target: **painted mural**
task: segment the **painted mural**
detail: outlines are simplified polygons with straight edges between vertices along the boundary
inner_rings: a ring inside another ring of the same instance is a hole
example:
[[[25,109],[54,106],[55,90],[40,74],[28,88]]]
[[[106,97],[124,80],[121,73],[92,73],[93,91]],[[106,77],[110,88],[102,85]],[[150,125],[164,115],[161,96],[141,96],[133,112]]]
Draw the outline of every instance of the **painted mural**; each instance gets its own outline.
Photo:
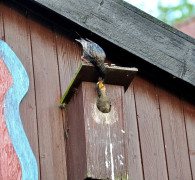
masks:
[[[29,143],[22,124],[20,117],[19,109],[19,105],[21,101],[27,92],[29,87],[29,79],[26,71],[22,64],[15,54],[11,49],[4,41],[0,40],[0,180],[38,180],[38,169],[36,160]]]

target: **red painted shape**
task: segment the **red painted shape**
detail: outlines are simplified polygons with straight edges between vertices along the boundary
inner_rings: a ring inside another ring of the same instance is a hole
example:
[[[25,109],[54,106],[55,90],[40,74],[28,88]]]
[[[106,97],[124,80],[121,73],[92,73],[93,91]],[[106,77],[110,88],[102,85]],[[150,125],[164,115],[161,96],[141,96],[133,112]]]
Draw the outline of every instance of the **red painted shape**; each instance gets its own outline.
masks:
[[[13,83],[11,75],[9,71],[4,63],[2,59],[0,59],[0,180],[21,180],[22,178],[22,170],[20,162],[15,151],[9,135],[8,130],[6,126],[5,118],[3,114],[4,105],[3,101],[6,93]]]

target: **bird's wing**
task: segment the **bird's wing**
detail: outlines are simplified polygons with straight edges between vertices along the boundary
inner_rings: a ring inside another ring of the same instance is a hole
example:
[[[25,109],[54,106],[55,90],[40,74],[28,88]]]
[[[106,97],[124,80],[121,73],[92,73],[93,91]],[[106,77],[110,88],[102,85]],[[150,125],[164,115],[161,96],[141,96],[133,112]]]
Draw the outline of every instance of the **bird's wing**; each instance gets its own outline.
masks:
[[[95,43],[88,42],[87,44],[87,48],[85,50],[90,57],[96,59],[103,59],[104,61],[105,57],[105,53],[101,47]]]

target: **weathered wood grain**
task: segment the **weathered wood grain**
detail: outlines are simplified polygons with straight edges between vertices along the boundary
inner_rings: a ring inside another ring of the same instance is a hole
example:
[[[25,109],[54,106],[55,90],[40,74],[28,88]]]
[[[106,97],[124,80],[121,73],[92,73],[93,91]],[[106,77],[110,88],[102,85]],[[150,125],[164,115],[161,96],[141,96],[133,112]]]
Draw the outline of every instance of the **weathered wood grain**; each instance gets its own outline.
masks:
[[[186,126],[187,135],[188,143],[189,153],[191,166],[192,174],[193,179],[195,179],[195,140],[194,142],[195,136],[195,130],[194,132],[195,126],[195,104],[193,103],[191,103],[185,100],[186,101],[183,101],[184,114]]]
[[[126,152],[128,160],[128,165],[129,179],[136,180],[143,180],[143,172],[141,160],[140,144],[139,139],[139,135],[137,123],[137,119],[135,105],[134,93],[133,89],[133,85],[132,83],[126,92],[125,91],[124,100],[125,105],[124,107],[125,109],[124,113],[125,117],[125,124],[126,130],[125,128],[126,136]]]
[[[62,93],[64,93],[65,92],[73,77],[81,62],[81,58],[82,52],[81,46],[80,49],[77,43],[76,43],[74,39],[70,39],[69,35],[68,37],[68,32],[65,31],[67,30],[61,30],[57,29],[55,34],[56,36],[57,51],[59,66],[61,89]]]
[[[85,122],[86,142],[87,164],[87,173],[88,177],[92,177],[94,179],[104,179],[109,178],[113,180],[118,178],[119,179],[124,179],[128,177],[127,170],[127,164],[125,144],[125,138],[126,134],[125,129],[125,121],[123,112],[124,112],[124,86],[108,85],[106,83],[106,92],[112,103],[111,110],[109,113],[103,113],[98,110],[96,105],[97,99],[97,92],[95,87],[95,83],[91,83],[83,82],[82,84],[83,98],[83,102]]]
[[[143,163],[144,173],[144,178],[147,180],[152,180],[161,179],[163,180],[168,179],[167,175],[167,171],[165,155],[163,139],[161,122],[159,109],[158,100],[156,94],[156,89],[152,83],[142,78],[138,77],[137,76],[134,80],[135,97],[137,114],[139,131],[140,135],[141,149]]]
[[[12,47],[14,51],[18,56],[27,71],[29,78],[29,90],[27,94],[21,103],[20,107],[21,119],[30,144],[35,155],[38,164],[39,166],[39,155],[38,138],[37,127],[36,108],[35,101],[34,80],[33,74],[32,57],[31,48],[30,35],[28,22],[25,16],[14,10],[4,5],[3,8],[4,25],[6,42]],[[39,178],[40,176],[40,170],[39,172]]]
[[[107,93],[111,100],[112,104],[112,108],[110,113],[103,113],[98,110],[96,105],[97,97],[97,92],[95,87],[95,83],[83,82],[75,95],[68,106],[66,112],[67,128],[68,132],[67,139],[67,144],[68,170],[69,174],[68,179],[72,180],[88,178],[97,179],[124,179],[128,177],[127,170],[127,164],[125,144],[125,134],[126,136],[123,109],[124,91],[124,87],[120,86],[108,85],[106,83]]]
[[[41,178],[43,180],[62,180],[66,179],[66,168],[65,149],[64,134],[63,127],[62,114],[58,106],[60,98],[59,74],[58,70],[58,66],[56,53],[56,49],[55,38],[50,26],[46,27],[39,22],[39,23],[32,19],[30,19],[30,28],[31,34],[34,70],[35,85],[38,126],[38,127],[40,154]]]
[[[134,54],[146,61],[178,78],[183,80],[195,86],[195,74],[194,70],[195,66],[195,43],[194,39],[169,26],[153,17],[122,1],[118,0],[113,0],[101,1],[97,0],[93,1],[89,0],[81,0],[77,1],[71,0],[67,1],[61,0],[33,0],[38,4],[42,5],[81,26],[95,33],[101,37]],[[24,5],[26,1],[21,0],[22,4]],[[32,8],[33,6],[28,5],[28,8]]]
[[[168,172],[170,180],[171,179],[192,179],[191,174],[190,162],[189,161],[188,146],[186,136],[186,134],[184,118],[182,106],[180,99],[175,95],[167,91],[162,88],[158,88],[158,93],[159,97],[160,107],[162,122],[164,138],[165,147],[167,159]]]
[[[60,84],[61,92],[60,97],[61,99],[63,95],[71,81],[81,61],[81,57],[82,51],[74,41],[74,40],[70,38],[70,34],[68,30],[67,32],[67,29],[63,29],[63,30],[56,27],[54,27],[55,29],[55,33],[57,53],[58,58],[59,72]],[[66,127],[65,115],[63,110],[62,114],[63,112],[64,130]]]
[[[70,180],[85,179],[87,175],[87,164],[86,157],[87,159],[86,151],[86,147],[85,126],[84,114],[83,103],[83,99],[82,86],[80,86],[77,92],[73,97],[67,108],[65,113],[66,117],[65,119],[67,125],[65,130],[67,142],[67,147],[66,145],[67,151],[67,156],[66,154],[67,160],[67,170],[68,178],[66,179]]]

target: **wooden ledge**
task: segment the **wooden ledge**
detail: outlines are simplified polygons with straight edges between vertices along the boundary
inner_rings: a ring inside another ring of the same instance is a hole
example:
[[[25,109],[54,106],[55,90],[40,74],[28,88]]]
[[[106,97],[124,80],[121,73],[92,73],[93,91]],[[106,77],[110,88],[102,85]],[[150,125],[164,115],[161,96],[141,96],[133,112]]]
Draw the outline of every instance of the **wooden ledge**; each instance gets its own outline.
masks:
[[[86,82],[93,82],[97,83],[98,79],[98,75],[97,71],[93,65],[83,62],[82,62],[76,72],[72,80],[62,98],[60,101],[60,103],[59,107],[64,107],[64,105],[68,104],[71,98],[74,94],[76,90],[79,86],[81,82],[85,81]],[[105,80],[105,84],[109,84],[116,85],[124,86],[125,91],[126,91],[133,79],[138,71],[138,69],[136,68],[131,68],[115,66],[110,66],[106,65],[106,68],[107,72]]]

